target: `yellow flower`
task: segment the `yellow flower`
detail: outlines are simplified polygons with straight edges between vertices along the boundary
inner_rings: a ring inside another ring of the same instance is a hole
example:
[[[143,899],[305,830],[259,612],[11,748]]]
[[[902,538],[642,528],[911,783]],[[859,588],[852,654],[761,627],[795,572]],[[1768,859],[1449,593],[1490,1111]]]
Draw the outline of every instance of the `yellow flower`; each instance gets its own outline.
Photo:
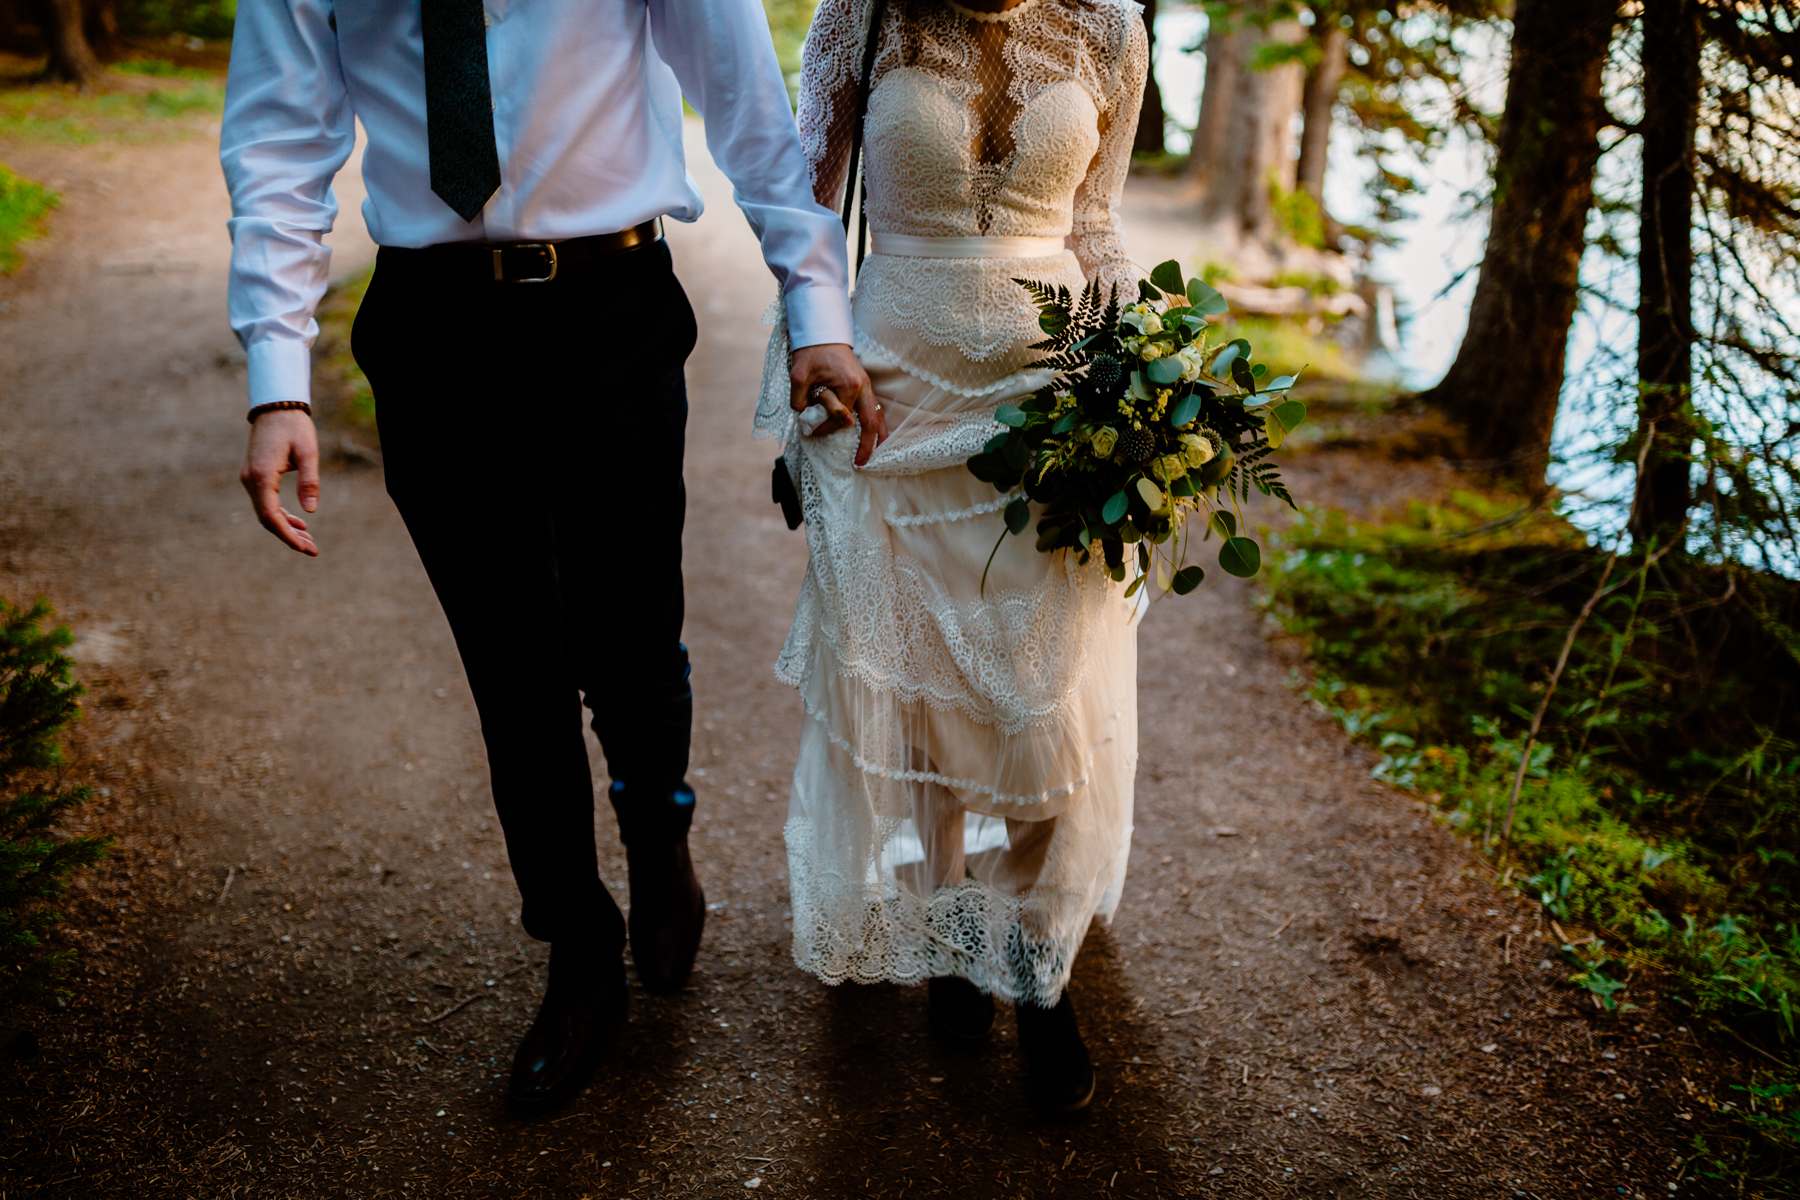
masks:
[[[1183,456],[1171,454],[1159,457],[1154,463],[1152,469],[1154,475],[1165,484],[1171,483],[1186,474],[1187,468]]]
[[[1093,452],[1100,458],[1110,458],[1114,452],[1119,434],[1109,426],[1103,426],[1094,432],[1092,439]]]
[[[1168,348],[1159,342],[1147,341],[1138,352],[1140,358],[1147,362],[1163,357],[1168,353]]]

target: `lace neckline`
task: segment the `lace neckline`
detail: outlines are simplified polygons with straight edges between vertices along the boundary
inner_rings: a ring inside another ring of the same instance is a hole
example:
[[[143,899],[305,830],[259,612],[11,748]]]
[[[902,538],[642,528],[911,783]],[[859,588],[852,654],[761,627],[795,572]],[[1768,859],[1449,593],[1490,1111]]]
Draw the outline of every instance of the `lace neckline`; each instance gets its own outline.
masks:
[[[1039,4],[1042,0],[1023,0],[1008,8],[997,11],[989,11],[972,8],[953,0],[942,0],[948,7],[965,17],[978,22],[1003,22],[1008,21]]]

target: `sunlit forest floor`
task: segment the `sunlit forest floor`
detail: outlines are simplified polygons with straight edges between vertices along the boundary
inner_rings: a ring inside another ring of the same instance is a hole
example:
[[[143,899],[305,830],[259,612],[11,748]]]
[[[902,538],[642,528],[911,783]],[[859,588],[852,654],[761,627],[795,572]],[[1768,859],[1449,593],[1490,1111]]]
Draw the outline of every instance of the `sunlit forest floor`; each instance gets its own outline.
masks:
[[[696,983],[673,1000],[638,995],[629,1047],[595,1090],[556,1122],[520,1127],[498,1117],[498,1084],[537,991],[542,954],[521,943],[465,686],[430,592],[385,496],[368,432],[334,414],[317,564],[283,557],[255,525],[236,486],[243,361],[223,323],[224,204],[204,115],[186,114],[192,136],[82,150],[69,140],[0,135],[0,160],[61,194],[62,206],[15,276],[1,282],[0,591],[51,597],[74,626],[90,704],[72,756],[103,792],[82,820],[123,843],[70,905],[83,957],[71,1000],[40,1028],[37,1058],[7,1063],[0,1092],[8,1193],[51,1195],[657,1196],[1521,1196],[1710,1194],[1709,1173],[1743,1147],[1743,1122],[1718,1115],[1753,1071],[1650,988],[1613,1007],[1563,947],[1589,935],[1510,887],[1454,833],[1436,777],[1405,779],[1365,700],[1328,687],[1349,666],[1279,632],[1257,589],[1225,580],[1154,607],[1145,630],[1165,652],[1143,663],[1140,804],[1127,900],[1113,927],[1092,935],[1074,983],[1104,1078],[1100,1108],[1080,1126],[1042,1126],[1020,1110],[1009,1031],[978,1057],[946,1056],[925,1037],[921,995],[896,989],[825,990],[789,966],[780,828],[797,705],[770,677],[804,552],[766,502],[768,449],[747,437],[766,293],[754,246],[695,142],[710,216],[673,240],[704,334],[692,368],[688,574],[700,704],[696,854],[715,905]],[[1450,464],[1430,418],[1391,408],[1377,389],[1320,382],[1295,494],[1363,518],[1470,490],[1477,521],[1504,511]],[[1139,204],[1163,200],[1151,183],[1133,193],[1129,242],[1141,257],[1184,252]],[[353,279],[370,259],[347,181],[336,272]],[[494,419],[544,421],[561,394],[495,397]],[[1283,614],[1299,612],[1298,563],[1273,575]],[[622,881],[622,854],[603,836],[603,872]]]

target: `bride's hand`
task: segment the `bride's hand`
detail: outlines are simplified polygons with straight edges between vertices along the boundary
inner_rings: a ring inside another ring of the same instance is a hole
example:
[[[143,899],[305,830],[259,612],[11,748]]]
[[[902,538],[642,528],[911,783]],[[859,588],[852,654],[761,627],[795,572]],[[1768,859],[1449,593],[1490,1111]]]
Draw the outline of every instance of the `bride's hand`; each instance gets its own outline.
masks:
[[[861,430],[854,464],[863,466],[887,434],[884,406],[873,392],[867,375],[847,344],[826,344],[798,348],[793,354],[791,366],[792,408],[798,413],[815,404],[824,407],[826,418],[810,431],[810,436],[827,436],[847,427],[854,418]]]

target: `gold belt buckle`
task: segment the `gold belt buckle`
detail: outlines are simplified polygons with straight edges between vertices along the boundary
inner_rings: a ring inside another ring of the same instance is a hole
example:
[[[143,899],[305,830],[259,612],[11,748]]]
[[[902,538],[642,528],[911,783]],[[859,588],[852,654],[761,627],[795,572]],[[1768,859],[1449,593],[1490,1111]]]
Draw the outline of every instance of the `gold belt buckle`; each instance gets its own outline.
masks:
[[[491,249],[494,282],[529,283],[549,282],[557,277],[559,267],[557,247],[552,241],[532,243],[517,243],[506,246],[496,246]],[[543,252],[547,267],[546,274],[521,277],[510,277],[506,274],[504,255],[509,250],[538,250]]]

